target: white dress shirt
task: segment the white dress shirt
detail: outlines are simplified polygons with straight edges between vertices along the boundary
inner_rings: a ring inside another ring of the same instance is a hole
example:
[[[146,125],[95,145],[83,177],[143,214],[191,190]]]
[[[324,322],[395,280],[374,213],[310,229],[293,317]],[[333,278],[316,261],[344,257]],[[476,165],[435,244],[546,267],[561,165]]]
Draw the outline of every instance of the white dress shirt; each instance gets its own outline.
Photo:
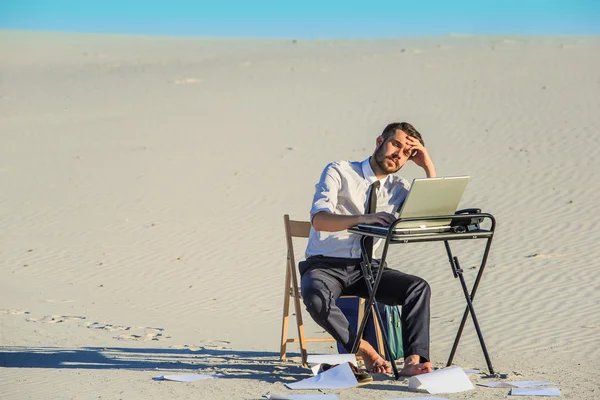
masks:
[[[340,161],[331,163],[326,166],[317,185],[310,214],[311,223],[315,214],[319,212],[327,212],[342,215],[358,215],[365,214],[369,188],[377,179],[370,165],[369,158],[361,162]],[[360,258],[360,235],[350,234],[346,230],[334,232],[317,231],[311,226],[306,253],[306,257],[321,255],[330,257],[353,258]],[[380,186],[377,192],[377,212],[383,212],[396,213],[407,195],[410,186],[407,180],[394,175],[389,175],[380,180]],[[374,245],[374,250],[378,247],[380,240],[376,239]]]

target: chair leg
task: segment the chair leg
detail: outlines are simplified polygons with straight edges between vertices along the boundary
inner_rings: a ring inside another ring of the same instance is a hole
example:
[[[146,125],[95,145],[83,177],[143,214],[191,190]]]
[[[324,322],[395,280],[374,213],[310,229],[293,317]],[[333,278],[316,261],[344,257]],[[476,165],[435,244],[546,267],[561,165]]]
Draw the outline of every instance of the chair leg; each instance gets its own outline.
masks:
[[[385,351],[383,343],[383,336],[381,331],[381,327],[376,318],[374,318],[374,324],[377,342],[377,351],[381,356],[385,358]],[[365,311],[366,300],[364,298],[360,298],[359,303],[358,309],[357,330],[358,331],[364,317]],[[371,315],[376,316],[374,306],[372,306],[372,311]]]
[[[298,331],[300,347],[302,359],[302,364],[304,367],[308,367],[307,358],[307,354],[306,339],[304,333],[304,329],[301,312],[300,300],[297,296],[295,300],[296,304],[296,318],[298,327]]]
[[[357,321],[357,333],[361,325],[364,318],[365,310],[365,302],[366,302],[364,298],[359,298],[358,312]]]
[[[304,333],[304,329],[302,316],[301,303],[300,301],[301,297],[299,290],[298,280],[295,273],[291,275],[292,281],[292,288],[293,292],[294,302],[298,332],[298,336],[300,345],[300,349],[302,358],[302,364],[304,367],[308,367],[307,358],[307,354],[306,339]]]
[[[385,358],[385,348],[383,343],[383,339],[382,328],[379,323],[377,318],[374,318],[374,323],[376,335],[377,343],[377,350],[381,357]],[[372,306],[372,311],[371,315],[375,316],[376,312],[374,306]]]
[[[282,330],[281,338],[280,357],[282,360],[286,358],[287,345],[288,333],[288,326],[290,303],[291,278],[290,274],[289,257],[286,266],[286,271],[284,297],[283,307]]]

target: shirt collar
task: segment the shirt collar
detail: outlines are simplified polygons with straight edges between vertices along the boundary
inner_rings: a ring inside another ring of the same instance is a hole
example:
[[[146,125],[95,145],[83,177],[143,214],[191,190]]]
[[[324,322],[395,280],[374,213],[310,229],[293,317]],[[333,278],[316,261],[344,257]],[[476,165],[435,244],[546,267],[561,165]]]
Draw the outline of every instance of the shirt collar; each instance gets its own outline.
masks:
[[[373,171],[370,165],[370,157],[369,157],[361,163],[363,175],[369,186],[370,185],[374,183],[374,182],[378,180]],[[380,184],[384,184],[388,178],[390,176],[389,175],[384,178],[379,180]]]

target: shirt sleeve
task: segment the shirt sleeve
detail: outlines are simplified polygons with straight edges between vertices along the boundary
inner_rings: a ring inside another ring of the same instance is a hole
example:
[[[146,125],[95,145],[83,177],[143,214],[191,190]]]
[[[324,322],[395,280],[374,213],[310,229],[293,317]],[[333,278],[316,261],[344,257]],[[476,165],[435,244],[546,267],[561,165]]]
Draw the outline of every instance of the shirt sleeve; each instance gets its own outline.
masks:
[[[330,163],[325,168],[322,173],[319,181],[315,187],[316,189],[310,214],[311,223],[315,214],[322,211],[333,213],[337,206],[338,198],[338,194],[341,188],[341,176],[336,167],[337,163]]]

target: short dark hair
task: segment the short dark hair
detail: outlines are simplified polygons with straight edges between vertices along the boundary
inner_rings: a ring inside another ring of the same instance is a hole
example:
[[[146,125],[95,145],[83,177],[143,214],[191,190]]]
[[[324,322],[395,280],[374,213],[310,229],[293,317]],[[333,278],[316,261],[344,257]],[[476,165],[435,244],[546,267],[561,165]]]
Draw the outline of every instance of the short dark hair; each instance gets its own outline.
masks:
[[[404,122],[395,122],[387,125],[382,132],[381,136],[386,140],[391,136],[395,134],[397,130],[401,130],[407,134],[407,136],[413,137],[417,139],[423,146],[425,145],[421,135],[410,123]]]

